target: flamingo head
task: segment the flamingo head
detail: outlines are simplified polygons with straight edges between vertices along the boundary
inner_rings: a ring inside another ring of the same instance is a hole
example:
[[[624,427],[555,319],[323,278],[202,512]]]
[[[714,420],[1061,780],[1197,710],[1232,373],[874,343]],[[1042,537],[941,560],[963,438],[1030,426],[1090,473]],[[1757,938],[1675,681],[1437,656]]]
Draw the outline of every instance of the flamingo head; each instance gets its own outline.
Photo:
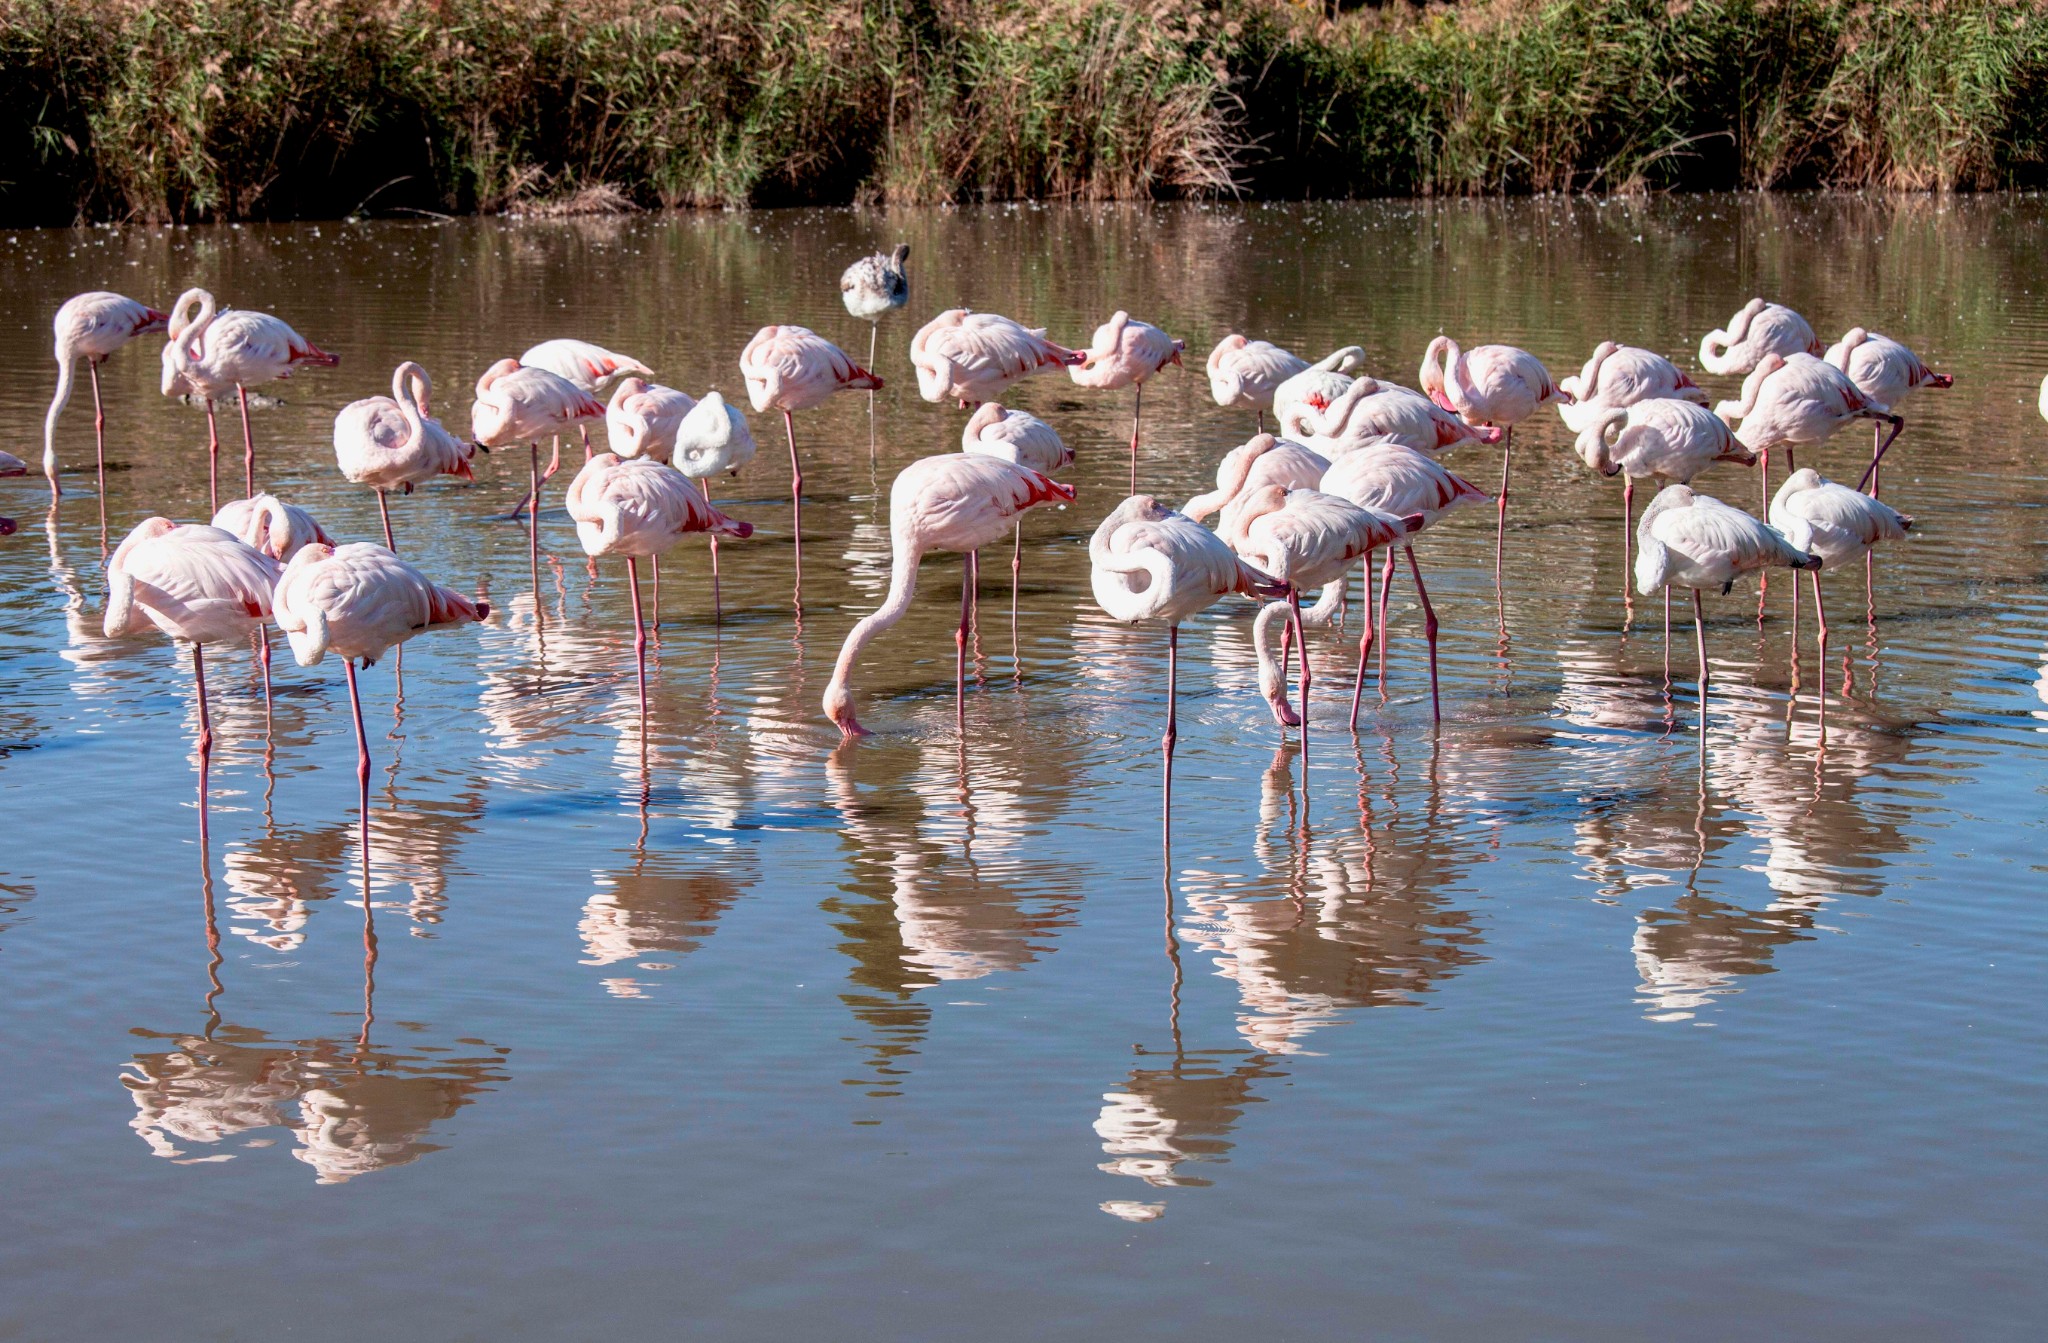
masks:
[[[851,691],[843,684],[836,681],[827,687],[823,706],[827,715],[847,739],[870,735],[858,722],[853,711]]]

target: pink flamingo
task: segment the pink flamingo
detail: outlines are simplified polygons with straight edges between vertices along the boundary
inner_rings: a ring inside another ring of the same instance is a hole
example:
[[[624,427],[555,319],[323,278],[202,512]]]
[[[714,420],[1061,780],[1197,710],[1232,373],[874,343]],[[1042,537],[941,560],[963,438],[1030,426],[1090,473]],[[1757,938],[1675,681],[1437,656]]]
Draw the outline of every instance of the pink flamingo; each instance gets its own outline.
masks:
[[[1533,354],[1513,346],[1488,343],[1464,352],[1454,339],[1439,335],[1428,345],[1420,370],[1420,388],[1438,405],[1469,423],[1502,429],[1503,467],[1497,503],[1496,584],[1499,590],[1504,548],[1505,515],[1508,504],[1513,427],[1534,414],[1543,404],[1570,402],[1571,394],[1557,387],[1546,367]]]
[[[1302,422],[1307,410],[1322,411],[1363,372],[1366,360],[1364,349],[1357,346],[1346,346],[1334,351],[1306,369],[1286,379],[1275,388],[1272,406],[1280,436],[1299,439],[1311,432]]]
[[[199,726],[202,801],[212,736],[204,677],[203,646],[246,639],[272,617],[273,590],[281,574],[278,563],[219,527],[178,524],[159,516],[140,523],[115,551],[108,567],[109,595],[102,629],[109,639],[135,634],[153,625],[167,635],[191,643]]]
[[[1082,360],[1068,368],[1070,378],[1078,386],[1107,390],[1134,387],[1134,412],[1130,446],[1131,493],[1136,494],[1136,465],[1144,383],[1170,363],[1178,366],[1186,343],[1147,323],[1132,319],[1127,312],[1119,310],[1095,331],[1090,347],[1082,353]]]
[[[218,508],[217,465],[218,441],[213,402],[232,386],[237,396],[245,442],[245,495],[255,495],[254,454],[247,389],[250,385],[289,377],[299,367],[335,367],[340,357],[319,349],[279,318],[266,312],[232,309],[216,312],[214,296],[196,287],[179,295],[168,321],[170,339],[164,354],[164,394],[168,396],[184,391],[199,395],[205,403],[209,424],[211,506]]]
[[[390,649],[431,628],[482,621],[489,615],[489,605],[437,584],[388,549],[369,543],[353,543],[337,547],[317,542],[300,550],[279,576],[274,593],[275,616],[301,667],[317,666],[330,651],[343,657],[358,750],[359,807],[366,902],[369,877],[369,783],[371,766],[357,680],[357,663],[367,670]]]
[[[590,342],[575,339],[560,338],[541,342],[519,356],[521,366],[540,368],[556,374],[589,396],[602,401],[604,387],[629,374],[652,379],[653,371],[639,361]],[[587,421],[577,425],[587,461],[592,453]]]
[[[618,382],[604,414],[610,453],[621,458],[647,457],[660,463],[671,463],[683,418],[696,406],[696,399],[683,392],[633,375]]]
[[[1653,398],[1673,398],[1708,404],[1709,398],[1684,371],[1664,357],[1643,349],[1603,340],[1580,372],[1560,380],[1559,388],[1574,398],[1557,406],[1561,417],[1573,434],[1581,433],[1607,409]]]
[[[1267,484],[1278,484],[1288,489],[1317,487],[1330,464],[1327,458],[1296,442],[1261,433],[1226,454],[1217,467],[1215,490],[1191,498],[1180,511],[1197,522],[1228,506],[1244,494]]]
[[[1807,320],[1791,308],[1754,297],[1730,319],[1727,330],[1715,330],[1703,338],[1699,350],[1700,365],[1715,375],[1746,375],[1767,355],[1820,354],[1823,347]]]
[[[1309,405],[1301,414],[1302,423],[1312,432],[1308,444],[1333,460],[1346,452],[1388,438],[1421,452],[1436,453],[1469,441],[1492,443],[1501,440],[1502,429],[1473,426],[1416,391],[1367,377],[1358,377],[1320,411]]]
[[[645,634],[638,583],[637,561],[640,556],[656,557],[690,533],[710,532],[744,539],[752,534],[752,524],[730,518],[712,506],[680,470],[650,457],[622,458],[608,452],[592,456],[569,486],[566,503],[585,553],[593,560],[610,554],[626,557],[632,604],[641,720],[644,728],[647,712]]]
[[[564,378],[548,370],[523,366],[518,360],[506,358],[492,365],[477,382],[471,420],[472,438],[482,447],[508,447],[524,440],[530,448],[530,491],[512,515],[515,520],[529,509],[530,561],[537,581],[537,524],[539,488],[559,467],[559,437],[570,427],[605,417],[605,407]],[[546,474],[539,470],[538,443],[542,437],[551,437],[555,450]]]
[[[1741,420],[1735,436],[1759,456],[1764,507],[1768,512],[1770,448],[1784,446],[1789,470],[1798,468],[1793,452],[1798,445],[1822,443],[1854,419],[1865,418],[1891,425],[1891,435],[1874,451],[1871,470],[1903,427],[1903,418],[1891,413],[1887,405],[1871,400],[1841,369],[1814,356],[1802,353],[1789,356],[1766,354],[1744,380],[1740,401],[1722,401],[1714,412],[1729,423]]]
[[[1484,491],[1453,473],[1429,455],[1399,443],[1382,443],[1337,458],[1324,478],[1321,489],[1379,514],[1414,520],[1387,550],[1379,592],[1380,686],[1384,690],[1389,595],[1394,572],[1396,547],[1405,552],[1423,613],[1429,650],[1433,720],[1441,721],[1437,650],[1439,624],[1427,593],[1413,549],[1414,535],[1460,506],[1490,500]],[[1354,689],[1351,720],[1354,726],[1363,685],[1365,661],[1375,632],[1369,614],[1361,638],[1358,682]],[[1367,604],[1371,597],[1368,572]]]
[[[1232,550],[1286,588],[1286,599],[1265,605],[1253,623],[1261,691],[1281,726],[1301,725],[1306,753],[1312,675],[1300,596],[1303,589],[1323,588],[1315,623],[1325,623],[1335,612],[1336,596],[1351,567],[1375,549],[1389,544],[1421,520],[1394,516],[1317,489],[1289,489],[1270,483],[1244,495],[1230,508]],[[1286,615],[1303,654],[1300,681],[1301,708],[1298,717],[1287,701],[1282,660],[1270,652],[1270,625]]]
[[[686,413],[678,426],[671,462],[695,483],[707,502],[711,501],[710,479],[720,474],[734,474],[756,456],[757,446],[744,415],[717,391],[710,391]],[[711,574],[715,621],[722,619],[719,564],[719,535],[715,530],[709,537]],[[653,560],[656,589],[658,627],[659,557]]]
[[[286,563],[308,544],[335,544],[309,511],[264,492],[247,499],[231,501],[217,512],[210,523],[213,527],[227,531],[280,564]]]
[[[822,405],[832,394],[844,390],[881,390],[884,380],[856,363],[845,351],[803,326],[773,325],[762,328],[748,343],[740,356],[740,371],[746,383],[752,408],[758,413],[774,409],[782,412],[790,451],[796,581],[801,585],[801,503],[803,478],[794,436],[792,412]]]
[[[936,404],[951,399],[963,407],[995,400],[1012,385],[1037,373],[1078,364],[1084,356],[1046,339],[1044,330],[1027,328],[1006,316],[955,309],[941,313],[916,333],[910,347],[921,398]]]
[[[1170,819],[1172,762],[1177,733],[1177,644],[1180,623],[1233,593],[1261,599],[1286,596],[1286,584],[1244,562],[1215,534],[1189,517],[1161,506],[1151,496],[1130,496],[1108,515],[1090,539],[1091,585],[1097,604],[1114,619],[1127,623],[1165,623],[1168,633],[1167,718],[1161,744],[1164,757],[1166,817]]]
[[[1901,400],[1922,386],[1946,389],[1954,386],[1954,376],[1930,370],[1910,348],[1884,335],[1855,326],[1823,354],[1824,361],[1843,371],[1870,402],[1895,411]],[[1882,425],[1873,425],[1873,460],[1867,479],[1873,495],[1878,492],[1880,476],[1878,460],[1883,454]]]
[[[1704,739],[1708,685],[1701,593],[1705,588],[1729,592],[1737,576],[1774,567],[1818,569],[1823,561],[1795,547],[1778,531],[1746,513],[1679,483],[1663,488],[1642,515],[1637,532],[1638,549],[1635,571],[1638,591],[1646,597],[1672,585],[1691,589],[1699,670],[1700,731]]]
[[[1238,333],[1227,334],[1212,350],[1205,363],[1213,400],[1218,406],[1252,408],[1257,412],[1257,431],[1264,433],[1264,413],[1274,407],[1275,393],[1285,381],[1311,369],[1310,362],[1268,341],[1253,341]]]
[[[406,360],[393,370],[391,398],[375,396],[354,401],[336,414],[333,437],[337,464],[343,476],[354,484],[371,486],[377,495],[386,548],[395,551],[388,509],[388,493],[395,488],[410,494],[415,486],[443,475],[474,481],[471,462],[476,446],[454,438],[430,412],[432,383],[422,365]]]
[[[94,396],[98,488],[105,500],[104,414],[97,372],[99,365],[135,336],[165,331],[170,316],[139,302],[111,292],[93,291],[75,295],[59,307],[54,320],[54,353],[60,369],[56,390],[45,417],[43,469],[54,496],[61,494],[53,436],[58,419],[72,392],[75,365],[82,359],[86,364]]]
[[[1753,466],[1757,456],[1737,439],[1724,421],[1707,409],[1693,402],[1671,398],[1653,398],[1622,407],[1605,407],[1577,439],[1576,451],[1589,467],[1608,477],[1623,477],[1624,523],[1623,571],[1631,568],[1630,551],[1635,524],[1632,501],[1635,481],[1645,479],[1686,484],[1717,461]]]
[[[964,734],[965,653],[977,574],[977,550],[998,539],[1020,514],[1039,504],[1071,502],[1075,490],[1039,472],[988,455],[964,453],[931,456],[911,463],[894,479],[890,499],[892,563],[890,589],[882,605],[855,625],[842,648],[823,699],[824,712],[848,738],[865,734],[853,711],[850,676],[863,649],[876,636],[903,618],[915,593],[919,565],[924,554],[935,551],[964,553],[961,621],[956,634],[956,724]]]
[[[1074,454],[1057,432],[1042,419],[1026,412],[1010,410],[995,402],[982,403],[963,430],[962,451],[991,456],[1047,475],[1073,462]],[[1014,627],[1021,570],[1021,516],[1014,526],[1012,569],[1012,619]]]
[[[1819,557],[1818,569],[1837,569],[1869,554],[1880,543],[1906,538],[1914,520],[1867,494],[1822,477],[1809,467],[1791,472],[1774,496],[1769,513],[1770,524],[1796,549]],[[1811,577],[1821,659],[1825,660],[1828,629],[1821,594],[1819,572]],[[1798,573],[1794,573],[1794,600],[1797,604]]]

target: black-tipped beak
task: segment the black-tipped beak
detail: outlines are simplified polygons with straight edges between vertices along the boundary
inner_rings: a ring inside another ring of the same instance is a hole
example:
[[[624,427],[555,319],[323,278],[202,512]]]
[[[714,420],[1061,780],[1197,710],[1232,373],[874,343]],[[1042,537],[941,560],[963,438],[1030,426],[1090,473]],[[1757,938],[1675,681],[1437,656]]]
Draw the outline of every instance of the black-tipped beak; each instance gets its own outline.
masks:
[[[491,448],[487,445],[479,441],[473,441],[471,445],[475,451],[488,455],[491,453]]]

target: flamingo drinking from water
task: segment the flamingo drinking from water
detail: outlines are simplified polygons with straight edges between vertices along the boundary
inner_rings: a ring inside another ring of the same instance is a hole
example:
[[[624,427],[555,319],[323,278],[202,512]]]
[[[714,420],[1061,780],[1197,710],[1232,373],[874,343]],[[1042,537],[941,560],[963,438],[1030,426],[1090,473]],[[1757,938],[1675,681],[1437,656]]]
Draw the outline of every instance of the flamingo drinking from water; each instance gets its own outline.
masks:
[[[1044,329],[1031,329],[1003,315],[955,309],[941,313],[917,332],[910,346],[921,398],[935,404],[951,399],[964,406],[996,400],[1017,381],[1049,370],[1077,365],[1085,356],[1045,339]]]
[[[853,711],[850,677],[862,651],[873,638],[903,618],[915,593],[920,560],[933,550],[964,554],[961,621],[956,634],[956,723],[963,732],[966,645],[977,573],[976,551],[998,539],[1020,514],[1040,504],[1071,502],[1075,491],[1040,472],[984,454],[966,452],[925,457],[905,467],[892,484],[890,499],[892,560],[890,588],[882,606],[855,624],[842,648],[823,699],[824,712],[847,737],[865,734]]]
[[[1574,399],[1558,404],[1560,417],[1574,434],[1582,433],[1604,410],[1654,398],[1682,399],[1708,405],[1709,397],[1687,374],[1668,359],[1645,349],[1603,340],[1579,373],[1561,379],[1558,386]]]
[[[409,494],[415,486],[445,475],[473,481],[471,463],[476,447],[451,435],[430,412],[432,383],[422,365],[406,360],[393,370],[391,397],[373,396],[350,403],[336,414],[333,436],[337,465],[347,480],[376,490],[386,548],[395,551],[388,511],[388,493],[395,488]]]
[[[796,579],[801,584],[801,516],[802,472],[794,436],[792,412],[821,405],[834,393],[845,390],[880,390],[884,380],[856,363],[846,352],[803,326],[773,325],[762,328],[749,342],[740,356],[740,368],[755,412],[779,410],[784,418],[792,471],[792,497]]]
[[[1070,378],[1078,386],[1108,390],[1134,388],[1134,411],[1130,445],[1131,492],[1136,493],[1136,468],[1144,383],[1168,364],[1180,365],[1185,342],[1150,324],[1132,318],[1122,309],[1096,329],[1090,347],[1082,352],[1082,360],[1068,368]]]
[[[1701,366],[1715,375],[1747,375],[1766,355],[1821,354],[1822,344],[1805,318],[1791,308],[1753,297],[1732,317],[1726,330],[1715,330],[1703,338],[1698,352]]]
[[[1932,371],[1909,347],[1880,333],[1857,327],[1850,330],[1823,354],[1824,361],[1842,370],[1870,402],[1895,412],[1905,396],[1921,387],[1950,388],[1955,383],[1952,375]],[[1873,463],[1868,477],[1872,494],[1878,493],[1879,461],[1884,449],[1881,424],[1873,425]]]
[[[1253,341],[1238,333],[1227,334],[1212,350],[1205,363],[1213,400],[1218,406],[1252,408],[1257,412],[1257,430],[1264,432],[1264,413],[1274,407],[1275,391],[1289,379],[1310,369],[1310,362],[1268,341]]]
[[[1465,352],[1453,338],[1438,335],[1428,345],[1420,370],[1420,388],[1439,406],[1471,424],[1502,429],[1503,465],[1497,504],[1496,583],[1499,589],[1504,547],[1505,515],[1508,503],[1513,428],[1545,404],[1570,402],[1572,395],[1556,386],[1547,368],[1533,354],[1516,347],[1498,344],[1481,345]]]
[[[60,306],[54,318],[54,353],[60,369],[56,389],[45,417],[43,469],[54,496],[61,494],[54,440],[57,420],[71,394],[77,363],[85,362],[93,391],[98,485],[103,501],[105,492],[104,415],[97,367],[132,338],[165,330],[170,316],[142,303],[111,292],[93,291],[75,295]]]

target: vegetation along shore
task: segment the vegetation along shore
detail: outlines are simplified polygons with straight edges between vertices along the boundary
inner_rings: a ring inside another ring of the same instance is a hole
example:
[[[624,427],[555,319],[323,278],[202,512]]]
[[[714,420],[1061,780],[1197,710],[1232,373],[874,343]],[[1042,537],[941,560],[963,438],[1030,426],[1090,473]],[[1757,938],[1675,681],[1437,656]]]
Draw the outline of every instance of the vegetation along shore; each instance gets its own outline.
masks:
[[[15,224],[682,207],[1236,195],[1254,198],[1801,187],[1943,190],[2038,186],[2047,178],[2048,9],[2018,0],[1499,0],[1338,11],[1265,0],[1166,3],[1060,0],[702,0],[682,5],[465,0],[389,5],[355,0],[0,0],[0,221]]]

